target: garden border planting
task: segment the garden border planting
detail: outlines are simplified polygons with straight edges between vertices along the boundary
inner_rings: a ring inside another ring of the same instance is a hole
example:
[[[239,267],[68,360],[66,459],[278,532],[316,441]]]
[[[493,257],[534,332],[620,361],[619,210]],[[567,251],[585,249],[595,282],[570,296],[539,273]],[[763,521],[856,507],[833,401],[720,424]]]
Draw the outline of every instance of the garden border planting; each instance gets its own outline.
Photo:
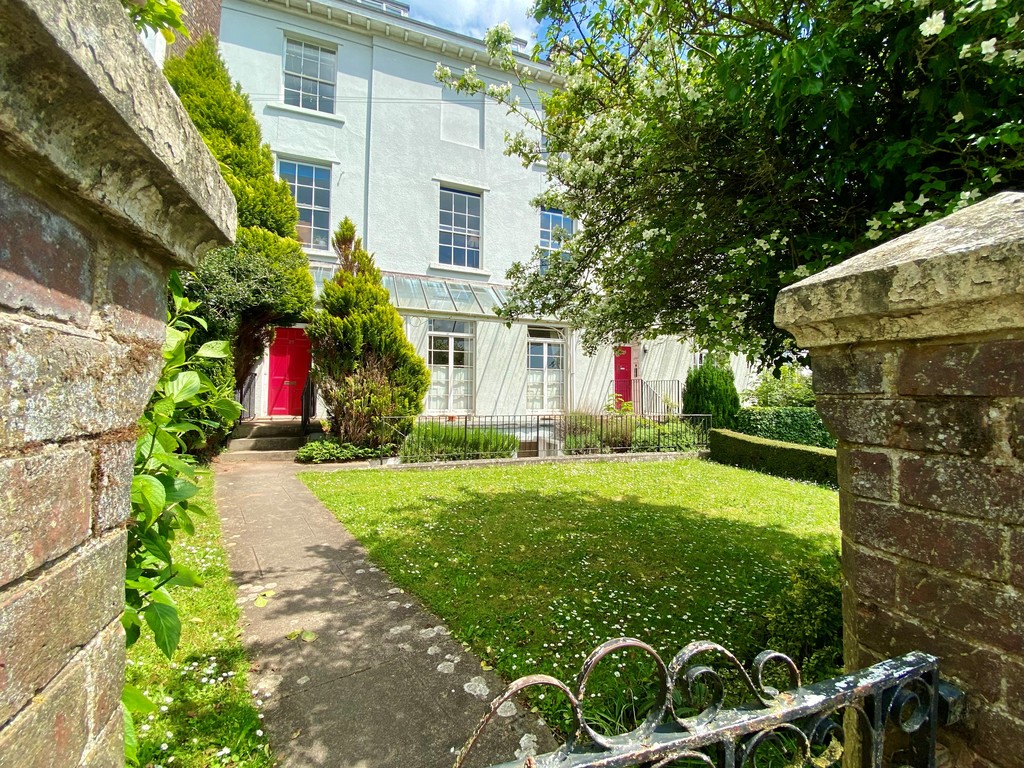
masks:
[[[721,429],[711,429],[710,434],[710,460],[720,463],[792,479],[838,486],[836,456],[836,450],[770,440]]]

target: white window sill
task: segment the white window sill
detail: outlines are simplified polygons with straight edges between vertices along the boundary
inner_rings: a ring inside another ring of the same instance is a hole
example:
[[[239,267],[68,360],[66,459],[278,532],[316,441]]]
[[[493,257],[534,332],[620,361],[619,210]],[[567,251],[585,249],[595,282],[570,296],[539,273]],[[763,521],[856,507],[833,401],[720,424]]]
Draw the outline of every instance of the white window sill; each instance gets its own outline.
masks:
[[[312,110],[294,106],[283,103],[272,103],[265,106],[265,111],[271,113],[282,113],[299,115],[340,125],[344,125],[346,121],[344,116],[340,115]]]
[[[442,264],[437,261],[428,265],[429,269],[438,271],[470,275],[487,278],[491,278],[491,272],[482,269],[466,267],[455,265]]]

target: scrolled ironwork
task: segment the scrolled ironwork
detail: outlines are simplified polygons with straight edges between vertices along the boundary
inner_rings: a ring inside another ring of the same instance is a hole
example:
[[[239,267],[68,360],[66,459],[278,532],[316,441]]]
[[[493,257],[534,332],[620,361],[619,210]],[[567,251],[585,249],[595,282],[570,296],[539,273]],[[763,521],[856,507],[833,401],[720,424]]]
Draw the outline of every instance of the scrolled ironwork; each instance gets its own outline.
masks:
[[[689,643],[666,665],[652,647],[637,639],[623,637],[604,642],[585,659],[574,688],[548,675],[532,675],[516,680],[494,702],[458,755],[453,768],[462,768],[474,744],[503,704],[533,686],[554,687],[567,699],[574,729],[558,751],[523,761],[532,768],[624,768],[631,766],[666,768],[682,761],[696,761],[711,768],[755,768],[759,753],[773,743],[790,765],[837,766],[850,737],[844,715],[852,711],[867,767],[904,766],[935,768],[935,731],[963,709],[955,700],[963,694],[939,679],[937,658],[917,651],[841,677],[803,686],[798,666],[784,654],[768,650],[757,655],[748,670],[727,648],[707,640]],[[626,733],[613,735],[600,734],[587,720],[583,706],[589,679],[600,661],[609,655],[626,650],[638,651],[653,661],[658,688],[652,706],[639,726]],[[733,709],[724,707],[728,687],[714,662],[727,668],[749,695],[747,701]],[[788,674],[790,688],[782,692],[766,684],[767,666],[778,665]],[[682,716],[673,700],[677,685],[698,714]],[[698,687],[703,693],[699,706],[694,693]],[[499,768],[510,768],[520,763],[505,763]]]

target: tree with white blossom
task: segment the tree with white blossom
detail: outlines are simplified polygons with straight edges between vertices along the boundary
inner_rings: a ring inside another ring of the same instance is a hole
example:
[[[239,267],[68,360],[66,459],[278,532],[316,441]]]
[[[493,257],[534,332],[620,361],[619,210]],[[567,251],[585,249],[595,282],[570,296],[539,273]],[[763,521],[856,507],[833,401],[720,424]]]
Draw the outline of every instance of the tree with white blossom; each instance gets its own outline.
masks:
[[[542,274],[535,263],[517,265],[508,273],[514,289],[504,311],[508,318],[553,313],[581,328],[586,348],[664,333],[686,334],[704,345],[740,351],[771,365],[799,352],[772,321],[775,296],[783,287],[897,235],[1003,189],[1024,187],[1024,30],[1018,0],[716,0],[538,0],[536,14],[546,22],[547,37],[536,50],[565,81],[534,110],[516,102],[512,84],[486,82],[472,69],[457,77],[439,65],[437,79],[461,91],[483,91],[520,113],[529,124],[509,141],[509,149],[526,163],[545,162],[551,187],[536,202],[563,210],[583,225],[563,244],[565,255]],[[519,86],[526,85],[527,65],[511,51],[511,30],[502,25],[487,34],[489,52]]]

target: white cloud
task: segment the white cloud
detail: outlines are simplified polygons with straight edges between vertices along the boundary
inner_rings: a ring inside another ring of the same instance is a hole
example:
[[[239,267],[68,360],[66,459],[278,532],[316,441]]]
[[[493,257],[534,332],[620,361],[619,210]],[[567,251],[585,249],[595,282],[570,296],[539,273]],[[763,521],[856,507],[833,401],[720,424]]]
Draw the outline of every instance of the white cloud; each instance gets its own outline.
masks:
[[[486,29],[504,21],[508,22],[517,36],[532,42],[537,29],[537,23],[527,13],[533,0],[406,0],[410,6],[410,17],[453,31],[481,39]]]

